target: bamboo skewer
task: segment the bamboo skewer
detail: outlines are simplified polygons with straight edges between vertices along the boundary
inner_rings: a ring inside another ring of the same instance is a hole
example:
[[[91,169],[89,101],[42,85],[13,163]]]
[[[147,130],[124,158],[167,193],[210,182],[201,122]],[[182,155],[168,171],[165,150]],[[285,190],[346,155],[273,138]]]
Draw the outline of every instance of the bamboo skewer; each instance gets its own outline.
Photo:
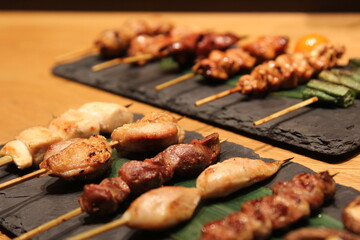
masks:
[[[84,211],[79,207],[57,218],[50,221],[35,228],[30,231],[15,238],[12,240],[24,240],[28,239],[45,231],[55,226],[59,225],[59,224],[79,215]]]
[[[143,54],[141,55],[137,55],[124,58],[116,58],[99,64],[95,65],[92,67],[92,71],[96,72],[119,64],[126,64],[140,61],[145,60],[149,60],[153,58],[153,55],[149,54]]]
[[[46,173],[48,171],[45,169],[40,169],[38,170],[33,172],[17,178],[11,180],[4,183],[0,184],[0,190],[2,190],[14,185],[18,183],[20,183],[31,179],[39,176]]]
[[[159,91],[163,89],[171,86],[184,81],[196,76],[196,73],[190,73],[186,74],[177,78],[173,79],[169,81],[156,86],[155,88],[158,92]]]
[[[253,122],[253,126],[257,126],[264,123],[288,113],[289,113],[303,107],[313,103],[319,100],[318,97],[313,97],[306,100],[294,105],[280,111],[270,115],[257,121]]]
[[[62,62],[67,61],[72,59],[81,57],[86,56],[91,54],[95,54],[98,53],[99,50],[98,49],[96,46],[92,46],[80,49],[79,49],[75,51],[64,54],[56,57],[55,60],[57,62]]]
[[[74,240],[87,239],[89,238],[100,234],[118,227],[125,225],[130,221],[129,217],[124,217],[124,214],[121,218],[108,223],[101,226],[85,232],[79,234],[73,237],[68,238],[68,240]]]
[[[12,162],[13,162],[13,158],[12,157],[8,155],[9,156],[4,156],[0,158],[0,167]]]
[[[210,96],[203,99],[199,100],[194,103],[196,107],[197,106],[200,106],[206,103],[208,103],[212,101],[216,100],[229,95],[233,94],[233,93],[241,91],[242,88],[239,86],[236,87],[228,90],[226,90],[224,91]]]

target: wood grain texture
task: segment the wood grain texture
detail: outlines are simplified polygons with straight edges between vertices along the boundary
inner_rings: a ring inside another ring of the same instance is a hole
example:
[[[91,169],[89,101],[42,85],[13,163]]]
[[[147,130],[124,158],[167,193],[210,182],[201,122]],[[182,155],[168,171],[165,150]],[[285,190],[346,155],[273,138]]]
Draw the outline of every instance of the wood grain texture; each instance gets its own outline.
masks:
[[[0,56],[1,68],[0,77],[1,101],[0,114],[0,143],[4,143],[12,139],[22,130],[32,126],[40,125],[46,126],[52,117],[61,113],[70,108],[78,108],[81,104],[91,101],[104,101],[122,104],[134,103],[130,110],[139,113],[145,113],[159,109],[153,107],[73,82],[53,76],[50,71],[54,64],[55,57],[70,51],[83,48],[91,44],[97,34],[103,30],[120,26],[122,22],[129,18],[147,17],[156,15],[170,20],[176,24],[186,26],[195,25],[220,31],[232,31],[239,34],[254,37],[264,34],[275,35],[286,35],[290,37],[290,49],[292,49],[297,39],[304,34],[314,32],[324,34],[334,42],[343,43],[348,49],[341,63],[346,63],[349,57],[360,57],[360,14],[315,14],[293,13],[125,13],[87,13],[57,12],[0,12]],[[351,157],[346,161],[335,164],[324,162],[286,150],[224,130],[219,129],[191,119],[185,118],[180,123],[187,130],[206,134],[219,131],[222,139],[237,143],[252,149],[263,157],[278,159],[283,159],[294,156],[294,161],[302,164],[316,171],[328,170],[332,173],[340,172],[334,179],[340,184],[353,187],[360,190],[360,154]]]

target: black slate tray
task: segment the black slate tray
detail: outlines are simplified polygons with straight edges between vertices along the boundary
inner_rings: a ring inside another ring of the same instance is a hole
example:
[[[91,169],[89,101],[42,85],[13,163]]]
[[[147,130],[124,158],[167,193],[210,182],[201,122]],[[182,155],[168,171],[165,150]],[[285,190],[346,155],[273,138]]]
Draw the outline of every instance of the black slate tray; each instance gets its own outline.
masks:
[[[49,177],[44,177],[30,180],[4,190],[0,192],[0,219],[1,231],[6,233],[12,237],[19,235],[74,209],[79,207],[76,200],[80,195],[82,190],[83,184],[80,183],[76,184]],[[31,239],[46,240],[52,240],[65,239],[69,237],[95,227],[112,220],[114,218],[109,218],[99,219],[90,217],[84,213],[47,231]],[[360,194],[359,192],[352,188],[338,185],[335,200],[324,207],[319,213],[325,213],[341,221],[341,212],[347,203]],[[130,240],[141,239],[169,239],[166,233],[152,233],[134,230],[126,227],[121,227],[95,237],[94,239],[126,239]],[[276,181],[290,180],[296,174],[300,172],[312,172],[311,170],[299,164],[293,163],[289,163],[282,168],[275,176],[252,187],[252,191],[260,186],[269,187]],[[254,159],[259,157],[254,151],[243,146],[225,141],[221,145],[222,149],[219,161],[227,159],[231,157],[246,157]],[[27,173],[16,169],[14,165],[8,165],[0,168],[0,181],[4,182],[18,176]],[[189,142],[195,138],[201,138],[200,134],[193,132],[187,132],[187,136],[184,142]],[[239,191],[232,196],[237,196],[243,192]],[[265,161],[271,161],[271,159],[262,159]],[[249,189],[244,190],[245,194]]]
[[[298,99],[270,96],[263,99],[249,99],[239,94],[234,94],[217,101],[198,107],[193,106],[195,101],[230,88],[229,86],[210,84],[195,78],[168,88],[158,92],[153,88],[157,85],[184,74],[174,69],[164,68],[160,63],[156,62],[140,67],[128,65],[120,65],[98,72],[91,72],[91,66],[101,62],[97,56],[91,56],[72,63],[55,66],[52,70],[54,74],[80,83],[88,85],[172,111],[221,127],[285,147],[313,157],[317,157],[332,161],[342,160],[355,153],[360,149],[360,100],[356,100],[355,105],[345,109],[338,108],[306,107],[264,124],[257,127],[252,127],[252,122],[299,102]]]

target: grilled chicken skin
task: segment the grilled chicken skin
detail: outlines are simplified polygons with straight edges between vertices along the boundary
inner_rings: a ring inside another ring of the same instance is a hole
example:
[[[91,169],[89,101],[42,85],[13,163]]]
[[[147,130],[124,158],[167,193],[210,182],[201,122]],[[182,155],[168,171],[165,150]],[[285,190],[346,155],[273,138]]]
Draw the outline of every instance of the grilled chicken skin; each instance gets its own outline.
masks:
[[[48,170],[48,173],[52,175],[67,179],[77,179],[90,180],[99,176],[107,170],[111,163],[110,159],[112,151],[110,145],[103,136],[98,135],[86,139],[76,138],[54,144],[48,149],[40,166],[42,168]]]

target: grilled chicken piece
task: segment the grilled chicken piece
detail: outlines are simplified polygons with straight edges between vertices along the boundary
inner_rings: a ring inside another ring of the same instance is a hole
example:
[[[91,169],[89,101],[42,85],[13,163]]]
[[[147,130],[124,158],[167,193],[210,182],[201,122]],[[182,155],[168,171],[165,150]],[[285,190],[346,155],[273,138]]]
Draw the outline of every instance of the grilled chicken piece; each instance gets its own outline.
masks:
[[[123,215],[123,218],[128,219],[127,225],[132,228],[151,230],[162,230],[174,226],[179,223],[189,219],[193,214],[200,200],[200,196],[196,188],[190,188],[171,186],[173,187],[163,187],[152,190],[142,195],[132,202],[130,206]]]
[[[101,32],[97,38],[94,43],[97,48],[98,48],[101,55],[102,56],[106,58],[112,58],[124,56],[129,45],[129,41],[120,31],[116,30],[106,30],[102,32]]]
[[[206,167],[216,161],[220,153],[220,148],[219,135],[215,133],[199,140],[194,140],[189,144],[179,144],[171,146],[153,158],[147,159],[143,161],[129,161],[122,166],[119,171],[119,177],[116,181],[125,182],[134,197],[154,188],[162,186],[165,182],[170,180],[174,176],[180,176],[191,177],[200,172]],[[84,191],[79,200],[81,206],[83,210],[91,214],[98,215],[106,215],[114,213],[129,193],[127,189],[123,189],[123,184],[113,185],[110,187],[102,181],[99,185],[92,184],[84,186]],[[120,185],[118,189],[119,199],[112,194],[116,192],[113,188]]]
[[[344,230],[337,229],[333,229],[321,227],[316,228],[312,227],[308,227],[304,228],[301,228],[297,230],[295,230],[291,232],[284,237],[284,240],[360,240],[360,236],[354,234]]]
[[[56,143],[51,146],[46,153],[43,161],[40,165],[40,168],[46,169],[51,175],[67,179],[79,179],[90,180],[99,176],[107,170],[111,163],[110,159],[112,151],[110,145],[103,136],[98,135],[86,139],[76,138]]]
[[[342,215],[342,217],[345,228],[355,233],[360,234],[360,196],[358,196],[347,205],[344,209]]]
[[[82,111],[89,113],[93,115],[98,119],[100,126],[100,133],[111,133],[115,129],[125,124],[133,122],[133,113],[130,112],[128,108],[125,107],[118,104],[113,103],[97,102],[91,102],[83,105],[77,110]]]
[[[84,186],[84,190],[82,196],[78,200],[83,210],[92,215],[102,216],[109,215],[115,212],[119,208],[119,203],[124,201],[130,193],[130,189],[126,183],[119,177],[113,178],[106,178],[99,184],[89,184]]]
[[[270,177],[276,173],[280,168],[284,161],[276,161],[269,163],[260,160],[244,158],[232,158],[210,166],[200,174],[196,181],[196,185],[203,199],[204,198],[224,197],[242,188],[246,187]]]
[[[202,240],[226,240],[257,239],[264,239],[268,238],[272,231],[276,229],[287,227],[293,223],[304,217],[309,216],[310,212],[314,206],[321,207],[317,204],[311,205],[314,199],[322,198],[321,203],[334,196],[336,185],[328,172],[321,172],[316,174],[303,173],[295,176],[290,182],[296,181],[304,191],[292,191],[293,184],[281,184],[281,182],[276,184],[277,188],[273,188],[274,195],[248,201],[243,204],[240,211],[229,215],[228,217],[205,224],[202,230]],[[305,194],[309,191],[312,194]]]
[[[132,20],[126,21],[122,26],[120,30],[107,30],[103,32],[99,35],[95,41],[95,46],[97,46],[100,51],[100,53],[103,57],[110,58],[121,57],[125,55],[132,39],[139,35],[147,35],[152,36],[160,34],[169,34],[169,33],[173,27],[173,25],[169,23],[152,20],[141,20]]]
[[[177,120],[169,114],[164,112],[160,113],[153,113],[133,123],[123,125],[123,126],[116,129],[112,132],[111,137],[113,141],[118,141],[117,149],[121,152],[158,152],[171,145],[183,142],[185,135],[184,130],[177,124]]]
[[[154,60],[158,58],[163,57],[159,53],[160,49],[164,46],[171,43],[173,41],[172,40],[171,36],[167,35],[147,36],[149,35],[139,35],[131,40],[129,50],[128,48],[127,55],[129,56],[133,56],[140,55],[149,54],[154,57],[150,60]],[[138,65],[142,65],[146,64],[149,60],[142,60],[137,62]]]
[[[220,152],[220,147],[218,134],[212,134],[200,140],[194,140],[188,144],[179,144],[168,147],[167,149],[152,158],[146,159],[143,161],[130,161],[124,164],[119,171],[119,175],[129,186],[133,194],[137,195],[149,190],[160,186],[164,183],[168,181],[174,176],[190,178],[197,175],[204,169],[211,164],[215,162]]]
[[[288,37],[282,36],[260,36],[259,38],[252,42],[244,45],[242,47],[244,50],[248,52],[260,62],[261,62],[273,59],[279,55],[285,53],[286,50],[288,45],[289,40]]]
[[[69,109],[69,110],[57,117],[52,120],[49,125],[49,130],[60,136],[63,140],[67,140],[73,138],[86,138],[94,135],[98,135],[100,132],[100,125],[97,117],[90,113],[73,109]]]
[[[255,65],[256,59],[240,48],[230,48],[225,51],[215,50],[211,51],[208,58],[203,59],[196,63],[192,68],[195,73],[200,74],[209,79],[220,79],[225,80],[234,75],[238,73],[242,70],[251,68]]]
[[[173,42],[169,45],[165,46],[160,50],[160,54],[165,54],[172,57],[178,64],[182,67],[189,65],[193,65],[193,63],[207,57],[210,52],[215,49],[224,50],[230,47],[240,40],[238,36],[229,33],[225,34],[206,32],[193,32],[195,33],[185,35],[186,37]]]
[[[6,143],[4,147],[0,150],[0,154],[4,156],[11,156],[14,162],[17,166],[20,169],[24,169],[32,166],[33,162],[32,158],[31,153],[26,145],[22,141],[18,140],[13,140],[7,143]]]
[[[63,139],[59,136],[55,134],[47,128],[39,126],[37,127],[33,127],[25,130],[21,132],[20,133],[16,138],[18,140],[22,141],[26,145],[30,152],[32,157],[32,165],[38,166],[43,159],[44,155],[46,151],[49,147],[51,145],[62,140]]]
[[[339,58],[341,57],[345,50],[342,45],[326,44],[320,44],[313,49],[310,53],[301,53],[281,55],[274,60],[269,61],[255,67],[250,74],[241,76],[237,84],[241,89],[241,93],[246,95],[257,96],[262,95],[268,92],[275,91],[279,89],[293,88],[299,84],[308,81],[312,75],[324,70],[335,66]]]

